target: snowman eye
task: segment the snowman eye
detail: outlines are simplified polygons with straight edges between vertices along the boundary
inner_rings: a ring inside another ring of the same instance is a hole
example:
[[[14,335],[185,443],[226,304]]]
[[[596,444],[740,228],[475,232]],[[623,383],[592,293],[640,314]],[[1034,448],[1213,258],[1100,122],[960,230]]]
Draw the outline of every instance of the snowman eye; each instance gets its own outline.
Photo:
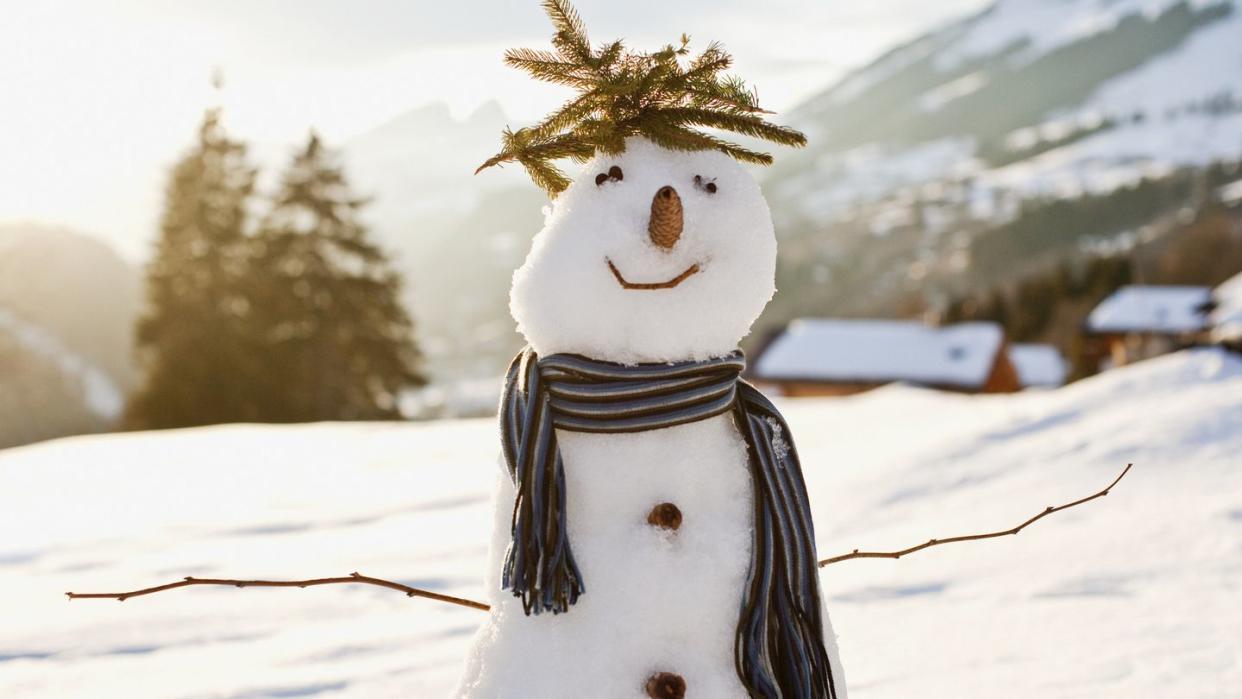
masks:
[[[715,194],[718,188],[714,180],[710,181],[705,180],[701,175],[695,175],[694,179],[695,187],[703,190],[710,194]]]
[[[619,181],[623,180],[623,173],[620,167],[615,165],[610,167],[607,173],[600,173],[595,178],[595,182],[598,187],[608,181]]]

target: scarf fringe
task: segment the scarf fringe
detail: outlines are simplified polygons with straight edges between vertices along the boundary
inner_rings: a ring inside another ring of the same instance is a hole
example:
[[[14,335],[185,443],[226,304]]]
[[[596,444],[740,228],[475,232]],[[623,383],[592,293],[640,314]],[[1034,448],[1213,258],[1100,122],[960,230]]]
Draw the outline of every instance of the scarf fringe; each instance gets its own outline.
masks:
[[[754,534],[748,583],[737,626],[735,657],[738,676],[752,697],[771,699],[836,699],[835,685],[824,644],[812,519],[799,461],[787,425],[775,407],[761,393],[738,378],[746,363],[740,352],[709,361],[626,366],[565,354],[540,358],[528,347],[510,365],[499,412],[503,451],[516,492],[512,523],[512,539],[504,560],[501,585],[522,599],[526,615],[566,612],[586,590],[568,538],[564,466],[557,446],[556,429],[585,432],[622,433],[669,427],[731,412],[748,446],[754,491]]]

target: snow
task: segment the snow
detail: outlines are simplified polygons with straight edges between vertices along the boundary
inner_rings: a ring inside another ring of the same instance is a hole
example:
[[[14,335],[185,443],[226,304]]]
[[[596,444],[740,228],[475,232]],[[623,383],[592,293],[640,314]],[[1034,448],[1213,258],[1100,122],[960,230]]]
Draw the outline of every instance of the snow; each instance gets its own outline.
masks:
[[[54,336],[43,329],[25,321],[6,309],[0,308],[0,331],[10,332],[23,347],[53,361],[61,372],[79,380],[82,386],[87,407],[95,414],[109,420],[118,418],[124,406],[124,394],[108,374],[93,365],[87,360],[67,347]]]
[[[1087,320],[1088,330],[1098,333],[1119,333],[1138,332],[1167,333],[1171,334],[1193,332],[1204,329],[1206,320],[1205,308],[1212,298],[1209,288],[1196,286],[1161,286],[1129,285],[1121,288],[1103,301],[1092,311]]]
[[[774,292],[776,242],[768,208],[757,183],[737,161],[719,152],[674,153],[657,147],[644,139],[631,138],[621,156],[601,155],[587,164],[572,186],[558,196],[544,229],[537,235],[524,265],[515,273],[510,307],[519,329],[538,353],[569,352],[624,363],[673,361],[725,355],[734,349]],[[664,250],[652,242],[647,232],[654,196],[664,185],[676,189],[684,210],[684,229],[674,248]],[[610,261],[630,283],[659,283],[674,279],[696,264],[699,269],[673,289],[642,290],[624,289],[607,267]],[[595,177],[619,166],[624,179],[596,184]],[[715,194],[696,184],[696,178],[717,184]]]
[[[1217,160],[1235,158],[1242,154],[1242,112],[1226,115],[1182,114],[1174,118],[1156,117],[1103,130],[1070,144],[1013,164],[982,173],[978,180],[980,185],[1018,192],[1027,197],[1048,195],[1070,197],[1090,193],[1101,194],[1138,183],[1143,178],[1158,178],[1181,166],[1205,166]]]
[[[1057,2],[1042,0],[998,0],[994,5],[968,25],[962,36],[951,49],[937,56],[935,66],[942,71],[951,70],[968,61],[992,57],[1004,51],[1017,49],[1017,53],[1009,58],[1015,64],[1025,64],[1058,48],[1112,29],[1124,17],[1137,14],[1154,19],[1181,0],[1073,0]],[[1197,1],[1190,4],[1197,7],[1213,3]]]
[[[927,112],[935,112],[952,102],[973,93],[987,85],[989,81],[985,71],[976,71],[937,87],[920,96],[918,100],[919,108]]]
[[[499,573],[511,541],[514,489],[506,474],[496,477],[493,533],[487,567],[490,615],[476,634],[455,696],[482,699],[517,697],[568,699],[597,695],[603,686],[618,696],[637,696],[648,678],[659,671],[681,675],[695,696],[744,699],[746,689],[737,678],[735,652],[739,605],[748,577],[754,508],[746,444],[728,414],[684,425],[630,434],[557,433],[564,464],[568,537],[586,592],[565,614],[526,616],[520,599],[500,589]],[[734,350],[774,291],[775,239],[768,209],[757,184],[735,160],[715,152],[677,153],[631,138],[623,155],[596,157],[556,201],[523,266],[515,273],[510,306],[519,330],[538,354],[571,353],[622,363],[673,361],[721,356]],[[683,228],[670,247],[659,246],[647,231],[657,197],[665,197],[670,187],[681,205]],[[683,524],[673,536],[646,523],[653,506],[672,502],[685,514]],[[633,289],[621,282],[656,283],[683,276],[684,269],[693,272],[673,288]],[[828,622],[825,639],[836,677],[843,677]],[[596,183],[598,173],[621,172]]]
[[[827,566],[821,576],[854,693],[873,699],[913,697],[1230,697],[1242,680],[1242,618],[1236,613],[1242,562],[1242,468],[1242,358],[1200,349],[1146,361],[1056,390],[1003,396],[961,396],[896,385],[847,399],[788,401],[783,404],[807,472],[822,555],[904,546],[933,537],[1011,527],[1042,508],[1096,492],[1132,460],[1136,468],[1110,496],[1041,521],[1015,538],[941,547],[899,560],[861,560]],[[321,698],[447,697],[458,678],[470,637],[487,615],[374,588],[341,586],[302,590],[183,589],[128,601],[65,601],[59,592],[122,589],[195,574],[289,577],[361,572],[483,600],[492,522],[486,495],[496,477],[494,423],[476,420],[417,424],[332,424],[280,427],[240,426],[76,438],[0,452],[0,531],[21,533],[0,539],[0,696],[47,699],[110,696],[147,698],[315,696]]]
[[[1212,5],[1232,4],[1232,11],[1194,29],[1183,42],[1099,84],[1083,100],[1029,115],[1033,122],[1010,133],[1009,145],[1019,150],[1109,122],[1110,126],[1033,157],[989,169],[974,158],[975,144],[969,137],[938,138],[915,144],[866,143],[846,152],[821,155],[814,170],[782,181],[779,193],[805,216],[824,223],[853,214],[853,205],[880,200],[929,180],[969,180],[977,196],[1008,195],[1025,199],[1105,194],[1148,178],[1161,177],[1180,167],[1197,167],[1242,157],[1242,113],[1234,108],[1242,99],[1242,9],[1231,3],[1208,0],[1189,3],[1197,11]],[[845,102],[881,83],[897,68],[929,57],[944,72],[943,83],[911,97],[915,109],[933,112],[986,86],[998,56],[1008,49],[1017,49],[1004,60],[1020,64],[1110,28],[1125,16],[1138,13],[1151,19],[1171,9],[1176,0],[1065,0],[1002,0],[978,16],[947,27],[890,54],[872,66],[853,74],[821,100],[804,107],[803,126],[812,132],[824,129],[812,116],[828,103]],[[984,211],[980,216],[1002,221],[1006,216]],[[977,70],[964,62],[987,59]]]
[[[507,476],[499,476],[491,548],[486,567],[488,601],[496,611],[478,631],[457,696],[485,699],[497,697],[534,697],[557,699],[600,696],[600,686],[615,689],[605,696],[638,697],[644,681],[655,672],[670,671],[685,677],[691,696],[743,699],[746,695],[735,674],[734,647],[739,603],[746,584],[753,508],[745,444],[727,417],[718,417],[669,429],[617,435],[560,433],[560,448],[566,464],[570,539],[587,591],[566,614],[525,617],[520,600],[499,588],[498,574],[509,542],[514,491]],[[653,506],[664,501],[676,504],[685,518],[675,535],[653,527],[645,521]]]
[[[1224,205],[1232,207],[1242,203],[1242,180],[1236,180],[1218,188],[1216,192],[1217,197]]]
[[[1212,298],[1217,303],[1210,316],[1210,323],[1212,327],[1212,337],[1218,341],[1227,340],[1237,341],[1242,339],[1242,273],[1239,273],[1212,290]]]
[[[827,153],[818,158],[814,169],[782,183],[781,199],[799,207],[806,214],[818,220],[827,220],[858,204],[879,199],[903,187],[919,184],[944,177],[967,177],[979,168],[973,157],[976,149],[975,139],[967,137],[953,137],[933,140],[909,146],[870,144],[857,147],[841,153]]]
[[[1132,184],[1145,176],[1157,176],[1179,166],[1203,166],[1219,160],[1235,159],[1242,155],[1242,113],[1209,113],[1201,109],[1208,100],[1230,97],[1242,100],[1242,41],[1242,11],[1235,9],[1232,13],[1193,32],[1182,45],[1101,84],[1083,103],[1064,114],[1053,115],[1039,128],[1047,140],[1056,136],[1047,132],[1064,123],[1081,128],[1108,116],[1118,124],[1040,156],[984,173],[980,183],[1020,192],[1025,196],[1047,195],[1076,196],[1084,192],[1106,193],[1120,186]],[[1135,11],[1139,3],[1117,3],[1107,11],[1116,16]],[[1169,3],[1158,3],[1148,8],[1150,15]],[[1130,121],[1134,114],[1143,114],[1142,122]],[[1059,5],[1044,5],[1047,9],[1060,12]]]
[[[994,323],[978,322],[935,328],[910,321],[828,319],[799,319],[792,322],[755,362],[753,374],[756,379],[769,381],[794,380],[867,383],[900,381],[938,386],[979,387],[987,380],[1004,339],[1002,329]]]
[[[1190,104],[1221,94],[1231,94],[1242,99],[1242,43],[1237,40],[1242,34],[1242,8],[1235,8],[1229,15],[1197,30],[1180,46],[1134,69],[1103,83],[1086,102],[1086,108],[1121,117],[1142,111],[1150,118],[1160,119],[1169,108],[1183,109]],[[1239,144],[1220,143],[1236,148]]]
[[[862,70],[850,73],[827,93],[826,100],[833,104],[845,104],[918,61],[925,59],[935,47],[935,43],[923,39],[902,50],[890,52]],[[809,105],[809,111],[814,111],[818,105],[814,102]]]
[[[1025,387],[1057,387],[1064,383],[1068,370],[1065,359],[1055,346],[1043,344],[1015,344],[1009,347],[1009,356],[1017,371],[1020,382]]]

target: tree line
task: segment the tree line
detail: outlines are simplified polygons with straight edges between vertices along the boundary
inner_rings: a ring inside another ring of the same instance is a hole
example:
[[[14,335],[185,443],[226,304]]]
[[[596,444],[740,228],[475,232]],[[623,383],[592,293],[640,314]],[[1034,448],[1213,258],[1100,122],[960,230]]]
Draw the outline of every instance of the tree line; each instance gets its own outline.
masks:
[[[146,308],[136,324],[136,350],[146,379],[127,404],[125,423],[135,429],[179,427],[230,422],[293,422],[398,418],[401,391],[425,383],[412,320],[399,301],[402,279],[358,217],[367,200],[353,194],[337,157],[313,132],[288,163],[275,192],[263,197],[256,189],[257,170],[248,162],[246,146],[227,135],[218,109],[206,112],[195,144],[174,167],[167,185],[156,251],[146,270]]]
[[[1009,339],[1016,342],[1047,342],[1058,346],[1069,360],[1071,381],[1094,374],[1108,348],[1085,332],[1085,321],[1092,310],[1109,295],[1126,284],[1191,285],[1216,286],[1242,270],[1242,210],[1212,202],[1164,234],[1121,251],[1074,256],[1008,282],[951,299],[939,316],[943,324],[974,320],[991,320],[1003,326]]]

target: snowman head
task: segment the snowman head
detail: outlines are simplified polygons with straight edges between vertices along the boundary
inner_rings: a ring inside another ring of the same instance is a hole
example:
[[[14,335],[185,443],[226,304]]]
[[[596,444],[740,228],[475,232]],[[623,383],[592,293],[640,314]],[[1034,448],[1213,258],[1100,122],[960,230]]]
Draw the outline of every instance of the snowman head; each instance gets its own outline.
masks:
[[[758,184],[733,157],[714,151],[674,152],[637,137],[627,140],[625,152],[615,155],[598,154],[555,202],[522,267],[515,272],[509,306],[521,332],[538,354],[573,353],[620,363],[661,362],[722,356],[734,350],[773,294],[776,247],[771,218]]]

